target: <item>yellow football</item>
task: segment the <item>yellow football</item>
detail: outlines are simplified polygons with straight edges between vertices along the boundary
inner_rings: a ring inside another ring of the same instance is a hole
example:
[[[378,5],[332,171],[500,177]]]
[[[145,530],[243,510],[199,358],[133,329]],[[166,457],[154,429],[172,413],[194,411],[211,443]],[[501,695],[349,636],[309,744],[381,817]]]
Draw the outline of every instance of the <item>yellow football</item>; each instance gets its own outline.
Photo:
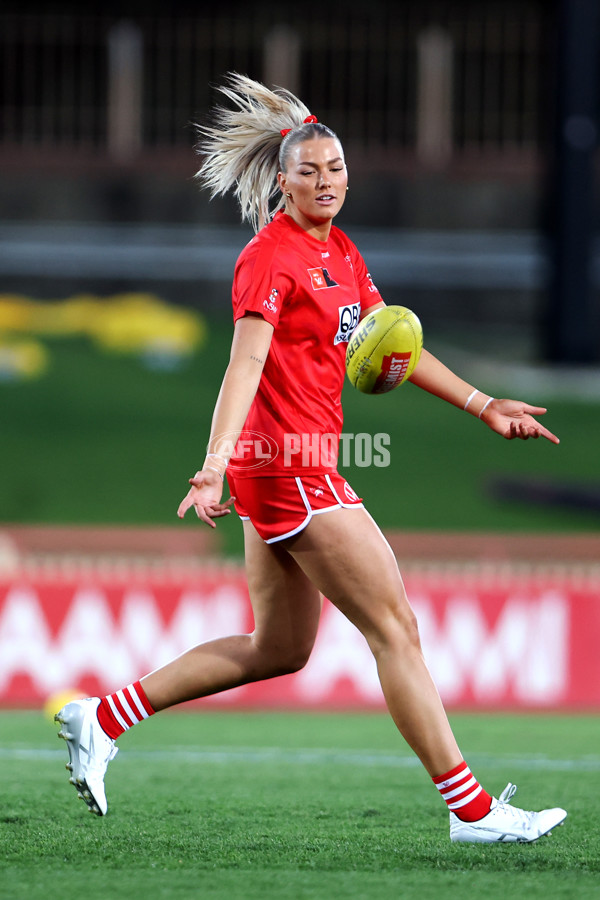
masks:
[[[56,713],[64,706],[71,701],[85,698],[87,695],[76,688],[65,688],[48,696],[43,706],[43,712],[46,719],[52,722]]]
[[[423,335],[421,323],[416,315],[405,307],[392,305],[379,308],[363,318],[349,339],[346,355],[346,371],[351,384],[363,393],[374,394],[385,393],[400,385],[409,378],[418,362],[423,347]]]

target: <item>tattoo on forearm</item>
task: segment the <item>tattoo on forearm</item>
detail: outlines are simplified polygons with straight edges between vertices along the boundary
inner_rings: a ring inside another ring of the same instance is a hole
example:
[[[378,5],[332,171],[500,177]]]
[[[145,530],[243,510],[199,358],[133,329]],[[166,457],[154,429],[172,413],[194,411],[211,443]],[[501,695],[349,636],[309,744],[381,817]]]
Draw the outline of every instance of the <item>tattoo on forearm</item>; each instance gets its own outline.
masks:
[[[251,359],[261,364],[263,363],[263,360],[254,355],[251,355]]]

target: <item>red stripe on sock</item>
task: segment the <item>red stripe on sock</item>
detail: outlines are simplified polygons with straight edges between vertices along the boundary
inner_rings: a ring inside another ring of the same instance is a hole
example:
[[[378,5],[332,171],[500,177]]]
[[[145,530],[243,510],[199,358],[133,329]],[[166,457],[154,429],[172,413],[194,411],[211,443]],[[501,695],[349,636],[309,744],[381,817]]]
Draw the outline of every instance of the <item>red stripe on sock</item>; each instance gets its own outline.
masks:
[[[481,787],[480,791],[472,800],[461,807],[451,810],[457,817],[464,821],[476,821],[484,817],[490,810],[492,798],[479,784],[469,769],[465,761],[443,775],[437,776],[432,779],[448,806],[453,805],[463,799],[471,793]],[[463,791],[450,797],[444,795],[452,793],[472,778],[475,782]],[[456,779],[452,784],[444,784],[456,776]],[[457,777],[464,773],[464,778]]]
[[[97,718],[101,727],[108,736],[114,740],[120,736],[125,730],[115,717],[106,697],[101,699],[100,703],[97,709]]]
[[[134,707],[131,714],[127,711],[117,694],[115,693],[110,695],[119,713],[127,724],[130,726],[138,723],[139,717]],[[131,718],[133,714],[134,718]]]
[[[124,700],[128,703],[134,717],[132,724],[136,724],[144,718],[140,712],[131,691],[129,686],[123,689]],[[131,720],[131,715],[128,714],[127,718]]]
[[[126,730],[117,719],[108,700],[109,696],[114,703],[117,710],[125,722],[130,725],[134,725],[143,720],[142,716],[134,699],[131,695],[130,687],[136,691],[139,700],[149,717],[155,713],[139,681],[123,689],[123,693],[131,709],[131,714],[126,710],[115,692],[101,699],[97,712],[98,722],[107,735],[113,739],[117,738]]]
[[[473,776],[470,771],[464,774],[466,776],[444,788],[438,786],[439,791],[445,799],[452,796],[453,803],[458,798],[460,789],[464,786],[467,794],[469,790],[473,790],[476,785],[473,782]],[[470,787],[467,787],[470,781],[471,782]]]
[[[464,761],[457,766],[448,772],[443,775],[433,777],[433,781],[437,786],[445,781],[450,779],[457,775],[462,771],[466,770],[469,768],[466,762]]]
[[[136,691],[138,697],[145,709],[149,716],[154,715],[155,711],[151,705],[147,697],[143,687],[140,681],[138,681],[133,684],[133,687]]]
[[[472,779],[470,785],[452,796],[448,795],[442,795],[446,801],[450,808],[454,807],[479,788],[482,787],[477,783],[476,779]],[[457,813],[458,809],[452,809],[453,812]]]

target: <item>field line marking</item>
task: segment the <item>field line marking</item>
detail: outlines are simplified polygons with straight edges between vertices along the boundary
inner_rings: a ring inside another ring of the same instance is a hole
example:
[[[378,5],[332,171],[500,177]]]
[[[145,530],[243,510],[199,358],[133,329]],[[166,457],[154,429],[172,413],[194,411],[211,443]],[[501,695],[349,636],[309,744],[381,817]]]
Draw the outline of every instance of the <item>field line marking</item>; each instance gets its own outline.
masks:
[[[246,748],[230,749],[226,748],[174,747],[168,750],[154,749],[144,750],[124,749],[117,759],[123,761],[162,761],[224,764],[235,762],[254,763],[258,764],[276,762],[313,765],[324,764],[390,768],[408,768],[421,766],[417,757],[382,753],[372,753],[360,751],[342,751],[313,748]],[[541,756],[506,756],[475,753],[467,754],[470,764],[476,766],[510,767],[519,769],[551,771],[600,771],[600,757],[592,755],[578,759],[553,759]],[[65,757],[64,749],[0,747],[0,760],[52,760]]]

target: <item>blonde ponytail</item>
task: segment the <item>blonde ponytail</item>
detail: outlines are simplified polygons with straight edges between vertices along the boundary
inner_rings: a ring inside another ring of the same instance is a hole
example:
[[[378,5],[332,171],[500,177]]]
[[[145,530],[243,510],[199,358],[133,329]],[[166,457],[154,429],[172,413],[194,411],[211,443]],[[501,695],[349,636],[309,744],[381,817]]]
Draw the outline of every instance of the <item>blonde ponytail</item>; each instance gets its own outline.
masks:
[[[226,84],[218,89],[234,104],[234,110],[218,106],[213,110],[211,123],[206,125],[199,124],[195,126],[200,139],[195,149],[205,157],[196,177],[211,193],[211,199],[232,190],[240,206],[243,221],[249,221],[256,232],[285,204],[282,196],[271,209],[271,202],[279,193],[277,174],[279,170],[285,171],[287,152],[296,141],[318,136],[336,136],[331,130],[322,125],[302,124],[311,113],[306,106],[290,92],[282,88],[271,90],[264,85],[243,75],[233,72],[227,75]],[[284,139],[281,131],[291,129]],[[282,141],[286,150],[282,154]]]

